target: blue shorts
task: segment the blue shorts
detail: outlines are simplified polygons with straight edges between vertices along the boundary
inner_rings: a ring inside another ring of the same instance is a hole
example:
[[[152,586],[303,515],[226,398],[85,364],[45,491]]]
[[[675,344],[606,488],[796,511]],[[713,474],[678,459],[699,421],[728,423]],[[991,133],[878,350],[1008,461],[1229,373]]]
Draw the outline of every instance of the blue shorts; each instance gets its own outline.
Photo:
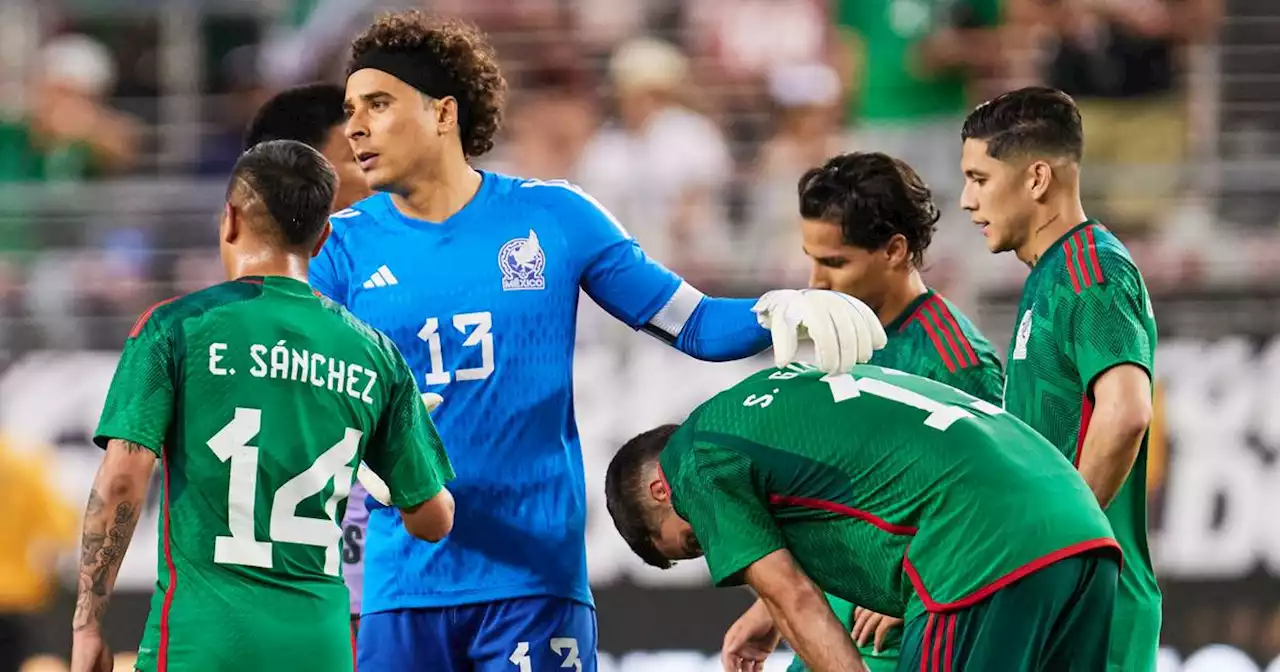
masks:
[[[595,611],[592,607],[572,600],[550,597],[531,597],[454,607],[395,610],[364,615],[360,620],[357,669],[361,672],[587,672],[597,672],[597,635]]]

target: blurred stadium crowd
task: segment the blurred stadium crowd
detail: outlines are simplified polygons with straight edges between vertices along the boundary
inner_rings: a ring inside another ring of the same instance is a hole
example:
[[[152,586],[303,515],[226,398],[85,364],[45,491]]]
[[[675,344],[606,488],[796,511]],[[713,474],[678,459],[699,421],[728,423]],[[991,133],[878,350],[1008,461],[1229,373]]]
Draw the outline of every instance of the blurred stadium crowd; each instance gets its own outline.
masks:
[[[795,180],[804,169],[841,150],[879,150],[904,158],[927,179],[945,213],[927,263],[929,282],[969,309],[1019,288],[1026,270],[1010,258],[991,258],[959,207],[959,123],[974,104],[1003,89],[1041,81],[1075,95],[1086,118],[1087,208],[1129,243],[1155,295],[1236,287],[1273,296],[1280,283],[1280,6],[1272,0],[437,0],[418,5],[472,20],[492,35],[511,85],[505,131],[480,167],[532,177],[571,179],[611,209],[651,254],[708,292],[746,295],[765,287],[804,285],[809,274],[795,225]],[[3,0],[0,14],[0,374],[32,352],[115,351],[139,312],[154,301],[221,281],[214,226],[226,173],[241,151],[243,129],[259,102],[285,86],[321,79],[341,81],[347,41],[374,12],[412,4],[364,0]],[[27,568],[51,566],[42,550],[68,539],[65,523],[0,521],[0,539],[29,540],[0,551],[0,619],[43,608],[47,589]],[[50,497],[27,471],[0,465],[0,484],[19,483],[40,492],[25,498],[3,484],[0,501],[46,502]],[[37,458],[7,426],[0,412],[0,464]],[[983,323],[999,345],[1007,338],[1007,320]],[[1272,650],[1280,653],[1279,617]]]

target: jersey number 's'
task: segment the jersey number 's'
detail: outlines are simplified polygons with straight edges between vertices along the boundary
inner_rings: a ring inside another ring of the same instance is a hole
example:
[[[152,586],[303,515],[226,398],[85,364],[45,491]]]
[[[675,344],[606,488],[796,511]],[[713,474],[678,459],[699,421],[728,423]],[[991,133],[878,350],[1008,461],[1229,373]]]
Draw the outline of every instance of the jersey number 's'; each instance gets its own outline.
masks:
[[[259,448],[247,445],[261,430],[261,409],[236,408],[234,418],[206,443],[221,462],[230,462],[228,497],[228,527],[231,535],[215,537],[214,562],[266,568],[273,567],[273,542],[298,544],[321,547],[325,552],[324,573],[334,576],[340,575],[339,540],[342,532],[335,520],[337,504],[348,495],[353,477],[353,464],[363,432],[347,427],[342,440],[324,452],[305,470],[291,478],[267,497],[272,501],[268,531],[269,541],[256,540],[255,529]],[[301,502],[321,492],[331,481],[334,485],[333,492],[325,502],[323,519],[296,515]]]
[[[439,321],[436,317],[428,318],[417,336],[428,344],[430,361],[430,368],[425,376],[425,384],[430,385],[449,384],[453,378],[459,381],[486,379],[494,370],[494,348],[491,312],[482,312],[457,314],[451,318],[455,330],[467,335],[461,346],[469,348],[479,346],[481,350],[481,366],[459,369],[451,373],[444,368]]]
[[[876,378],[857,378],[850,374],[826,375],[822,380],[830,387],[834,403],[839,403],[865,394],[897,402],[927,412],[923,425],[945,432],[955,421],[974,417],[970,411],[962,407],[946,404],[918,393]],[[1003,413],[1003,409],[983,400],[973,399],[968,402],[971,407],[988,415],[997,415]]]

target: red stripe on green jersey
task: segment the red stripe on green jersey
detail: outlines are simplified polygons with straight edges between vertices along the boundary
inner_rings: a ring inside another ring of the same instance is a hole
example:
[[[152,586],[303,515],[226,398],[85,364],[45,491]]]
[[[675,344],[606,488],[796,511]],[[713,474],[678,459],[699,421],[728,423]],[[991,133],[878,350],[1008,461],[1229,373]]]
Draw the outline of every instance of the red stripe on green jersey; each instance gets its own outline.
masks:
[[[948,358],[955,363],[955,368],[962,369],[970,364],[964,356],[955,336],[937,309],[937,305],[935,299],[930,299],[926,304],[922,313],[924,319],[929,320],[942,336],[946,347]]]
[[[1077,294],[1090,287],[1104,282],[1105,278],[1098,260],[1097,247],[1093,230],[1095,225],[1090,224],[1080,228],[1062,243],[1064,255],[1074,290]]]
[[[938,323],[949,334],[948,343],[952,348],[952,352],[959,364],[958,368],[962,369],[978,365],[979,361],[968,338],[945,302],[940,295],[935,294],[929,301],[929,307]],[[954,335],[954,343],[949,337]]]
[[[932,646],[932,639],[934,635],[934,628],[936,615],[931,613],[927,617],[922,643],[920,672],[930,672],[929,663]]]
[[[871,364],[899,370],[935,380],[997,405],[1001,404],[1001,391],[1003,387],[1003,369],[995,350],[973,323],[956,307],[931,289],[912,300],[897,318],[885,325],[888,341],[885,347],[873,353]]]
[[[156,303],[155,303],[141,314],[132,327],[129,333],[129,338],[136,338],[142,331],[156,310],[174,301],[181,297],[172,297]]]
[[[1084,232],[1087,239],[1087,247],[1089,259],[1089,268],[1098,284],[1105,282],[1105,278],[1100,265],[1097,253],[1097,248],[1093,226],[1086,226]]]
[[[170,461],[166,458],[162,460],[163,476],[163,554],[167,572],[168,583],[165,589],[161,612],[159,630],[159,642],[156,668],[158,672],[167,672],[168,666],[170,631],[170,617],[177,581],[177,573],[171,549],[170,482]]]

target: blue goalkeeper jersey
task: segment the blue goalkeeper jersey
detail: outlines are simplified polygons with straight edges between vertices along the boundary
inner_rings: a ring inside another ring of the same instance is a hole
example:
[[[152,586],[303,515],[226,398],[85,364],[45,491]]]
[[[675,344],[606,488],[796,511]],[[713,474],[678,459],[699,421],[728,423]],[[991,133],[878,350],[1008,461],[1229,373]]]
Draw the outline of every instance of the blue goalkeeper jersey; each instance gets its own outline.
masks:
[[[564,597],[591,604],[585,555],[586,494],[580,445],[573,412],[573,358],[579,288],[615,317],[703,359],[733,359],[756,353],[769,345],[768,332],[756,325],[747,300],[708,298],[648,257],[604,208],[569,183],[526,180],[485,172],[478,192],[464,208],[440,224],[401,215],[388,194],[377,194],[331,217],[333,233],[310,269],[312,286],[392,338],[414,371],[421,390],[441,393],[446,401],[432,414],[458,477],[448,485],[456,500],[455,526],[448,538],[434,545],[411,538],[393,509],[374,511],[366,537],[364,614],[403,608],[441,607],[540,595]]]

